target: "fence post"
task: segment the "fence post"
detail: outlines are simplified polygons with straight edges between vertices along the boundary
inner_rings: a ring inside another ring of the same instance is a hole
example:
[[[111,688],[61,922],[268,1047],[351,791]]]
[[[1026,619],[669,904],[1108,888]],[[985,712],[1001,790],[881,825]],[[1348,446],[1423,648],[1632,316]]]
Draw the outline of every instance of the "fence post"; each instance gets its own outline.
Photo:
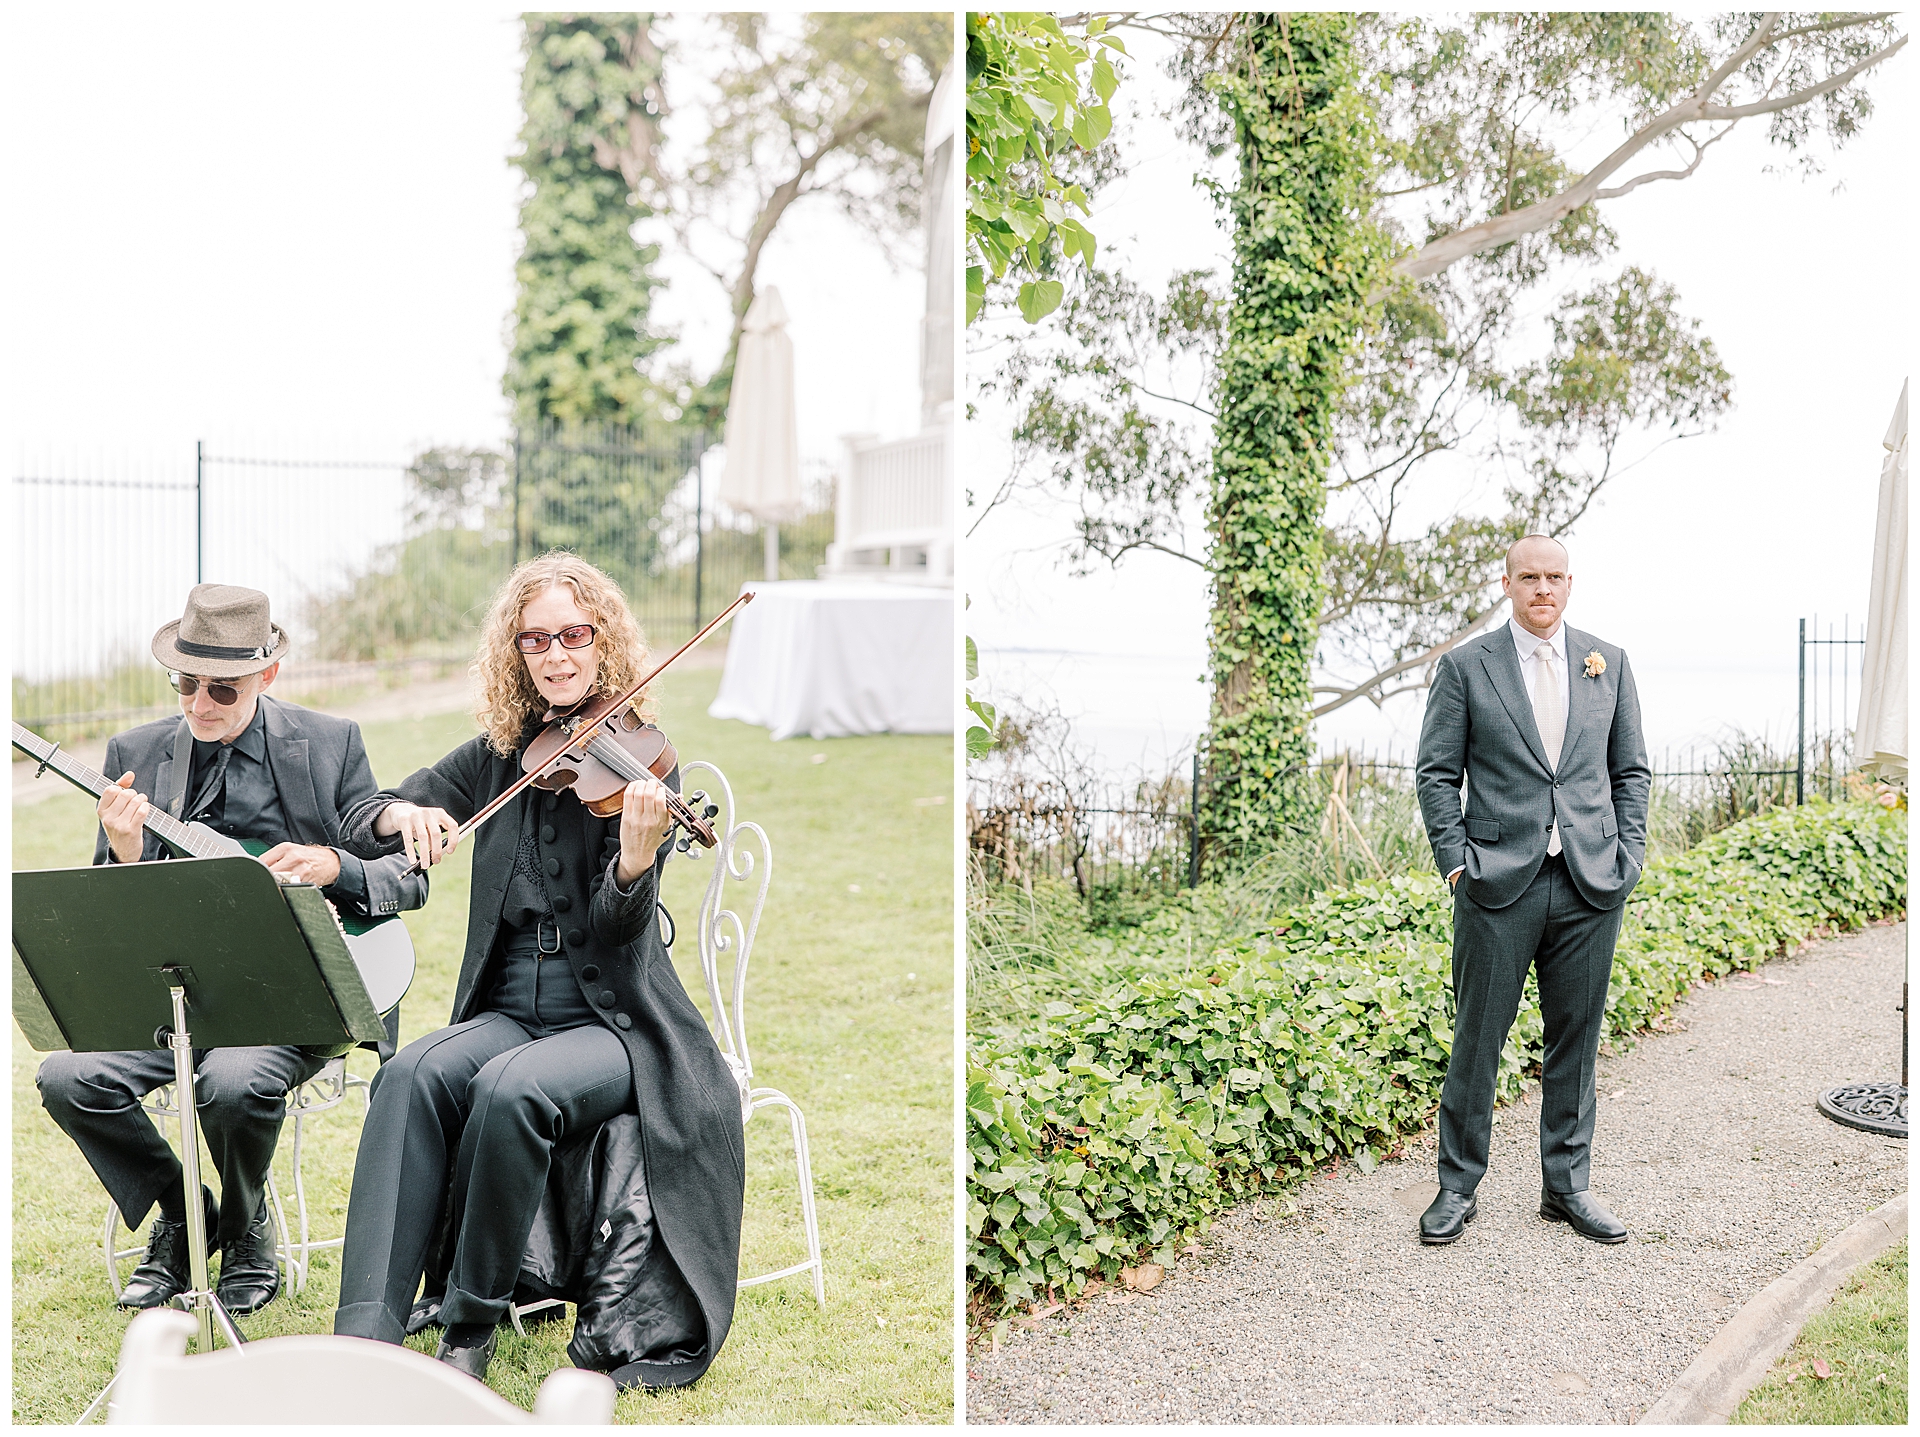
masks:
[[[697,434],[695,459],[696,499],[696,557],[693,598],[694,608],[692,631],[698,633],[702,623],[702,602],[704,547],[703,495],[704,485],[704,453],[707,448],[704,429]]]
[[[196,460],[195,483],[196,505],[196,584],[205,583],[204,566],[204,491],[203,487],[204,465],[204,441],[196,440]]]
[[[1806,619],[1800,618],[1799,624],[1798,676],[1799,682],[1797,748],[1795,793],[1797,806],[1804,804],[1805,731],[1806,667]]]
[[[1192,781],[1190,795],[1190,841],[1188,887],[1197,888],[1200,860],[1199,827],[1200,808],[1199,799],[1201,764],[1200,754],[1196,751],[1193,760]]]
[[[510,507],[511,553],[510,570],[517,567],[520,560],[521,538],[521,508],[522,442],[520,429],[516,425],[512,432],[513,464]]]

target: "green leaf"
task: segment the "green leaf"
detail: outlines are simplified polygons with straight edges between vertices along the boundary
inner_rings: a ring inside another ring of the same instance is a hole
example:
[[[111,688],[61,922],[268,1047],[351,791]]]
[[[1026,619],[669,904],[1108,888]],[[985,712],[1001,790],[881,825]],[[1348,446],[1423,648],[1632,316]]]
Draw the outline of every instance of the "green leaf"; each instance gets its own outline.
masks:
[[[1064,285],[1056,280],[1029,281],[1021,285],[1018,294],[1018,304],[1022,315],[1030,324],[1035,323],[1058,308],[1064,297]]]

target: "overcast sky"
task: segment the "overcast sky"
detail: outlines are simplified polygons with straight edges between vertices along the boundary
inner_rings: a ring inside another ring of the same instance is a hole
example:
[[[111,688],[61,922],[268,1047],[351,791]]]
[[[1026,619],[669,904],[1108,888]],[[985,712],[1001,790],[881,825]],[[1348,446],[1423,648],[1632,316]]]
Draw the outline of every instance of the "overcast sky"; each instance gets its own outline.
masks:
[[[501,385],[513,307],[521,176],[509,163],[520,124],[521,27],[515,11],[474,7],[156,7],[106,3],[79,11],[53,6],[11,8],[0,56],[0,108],[10,138],[4,245],[9,283],[0,442],[13,477],[25,472],[191,481],[196,439],[213,453],[402,461],[426,444],[499,446],[509,431]],[[778,287],[791,318],[802,474],[821,479],[850,431],[897,438],[919,430],[919,327],[925,304],[921,244],[903,243],[893,259],[823,199],[795,204],[762,254],[757,284]],[[83,630],[119,622],[136,650],[192,572],[191,527],[160,494],[101,490],[76,509],[74,490],[14,491],[7,522],[28,529],[7,542],[15,584],[63,583]],[[400,495],[392,473],[316,474],[309,513],[276,516],[273,531],[316,540],[339,566],[399,535]],[[725,291],[686,255],[665,253],[651,320],[704,377],[723,353],[731,316]],[[685,66],[669,69],[670,143],[685,145],[701,126]],[[690,12],[662,24],[698,69],[710,22]],[[15,670],[77,657],[59,640],[11,649]],[[235,571],[210,576],[289,591],[295,580]],[[720,475],[717,453],[707,463],[709,495]],[[731,269],[738,250],[704,257]]]
[[[1732,725],[1791,743],[1796,705],[1796,620],[1850,614],[1856,630],[1866,610],[1881,444],[1908,369],[1912,330],[1913,58],[1903,51],[1873,75],[1878,114],[1816,179],[1762,172],[1776,158],[1755,121],[1715,148],[1691,180],[1647,186],[1604,207],[1621,243],[1599,275],[1638,263],[1678,287],[1682,312],[1699,318],[1735,381],[1734,408],[1713,434],[1666,446],[1611,482],[1569,540],[1575,581],[1567,622],[1625,647],[1638,678],[1649,741],[1656,751],[1709,741]],[[1205,577],[1189,565],[1153,554],[1129,558],[1119,570],[1074,580],[1058,562],[1072,511],[1031,496],[988,515],[968,548],[969,629],[982,647],[986,689],[997,698],[1060,706],[1111,770],[1160,769],[1189,752],[1207,717]],[[1160,288],[1176,268],[1230,268],[1230,238],[1192,177],[1201,159],[1150,112],[1169,92],[1151,39],[1128,36],[1136,58],[1119,92],[1133,170],[1101,195],[1089,224],[1137,279]],[[1321,749],[1351,743],[1412,753],[1425,696],[1345,707],[1315,727]],[[979,494],[1007,470],[1006,412],[987,407],[969,439],[968,483]]]
[[[104,4],[76,12],[55,6],[11,9],[3,65],[10,179],[7,387],[10,461],[19,445],[191,450],[194,439],[258,436],[291,446],[346,446],[383,455],[421,441],[497,443],[507,424],[500,384],[512,305],[521,175],[507,163],[520,124],[518,12],[471,7],[153,7]],[[903,435],[918,430],[918,325],[924,307],[920,248],[907,245],[902,266],[818,200],[790,210],[761,260],[759,285],[778,285],[793,321],[802,455],[829,459],[847,430]],[[707,373],[725,346],[727,299],[702,269],[670,254],[653,317]],[[694,16],[675,17],[672,31],[696,44],[705,32]]]

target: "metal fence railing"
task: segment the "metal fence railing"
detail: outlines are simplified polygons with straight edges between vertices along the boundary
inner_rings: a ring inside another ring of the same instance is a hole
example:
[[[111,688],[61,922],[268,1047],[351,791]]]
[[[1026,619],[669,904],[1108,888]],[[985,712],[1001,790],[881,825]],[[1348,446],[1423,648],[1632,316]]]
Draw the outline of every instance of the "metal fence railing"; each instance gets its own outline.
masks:
[[[707,435],[696,429],[657,430],[549,428],[517,434],[501,445],[425,447],[410,458],[327,457],[205,442],[189,454],[113,461],[23,456],[14,474],[13,714],[24,725],[65,738],[116,730],[169,710],[174,701],[147,648],[153,630],[180,612],[188,586],[201,580],[248,585],[269,593],[276,620],[294,637],[295,658],[280,682],[288,689],[343,688],[374,682],[384,670],[469,662],[486,602],[516,561],[556,546],[576,550],[608,570],[622,585],[652,645],[677,645],[764,569],[763,546],[754,524],[715,507]],[[833,532],[831,485],[821,484],[812,512],[780,527],[781,577],[813,577]]]
[[[1169,891],[1197,885],[1208,834],[1202,817],[1200,759],[1194,758],[1190,774],[1126,785],[1009,775],[970,780],[966,815],[970,855],[987,883],[1026,883],[1041,876],[1070,881],[1087,897],[1098,891]],[[1803,801],[1811,794],[1832,799],[1844,792],[1851,763],[1852,702],[1858,693],[1865,641],[1844,621],[1821,637],[1819,620],[1800,623],[1800,718],[1793,747],[1781,753],[1761,738],[1744,737],[1719,746],[1710,753],[1669,751],[1652,758],[1656,814],[1669,842],[1688,844],[1747,815]],[[1357,811],[1370,790],[1412,791],[1414,764],[1389,752],[1382,756],[1349,751],[1320,755],[1309,766],[1335,842],[1350,825],[1338,812],[1350,806]]]

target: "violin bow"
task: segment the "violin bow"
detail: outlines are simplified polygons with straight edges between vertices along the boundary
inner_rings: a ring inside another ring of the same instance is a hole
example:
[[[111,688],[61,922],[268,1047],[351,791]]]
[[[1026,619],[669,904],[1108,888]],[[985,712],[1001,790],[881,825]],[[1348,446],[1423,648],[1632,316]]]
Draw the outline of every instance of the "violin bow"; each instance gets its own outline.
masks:
[[[642,690],[683,655],[728,620],[754,597],[754,591],[746,591],[675,651],[606,708],[602,715],[572,735],[572,747],[591,740],[593,734]],[[550,764],[525,774],[458,829],[454,841],[456,845],[546,771]],[[421,871],[425,865],[416,855],[414,871]]]

